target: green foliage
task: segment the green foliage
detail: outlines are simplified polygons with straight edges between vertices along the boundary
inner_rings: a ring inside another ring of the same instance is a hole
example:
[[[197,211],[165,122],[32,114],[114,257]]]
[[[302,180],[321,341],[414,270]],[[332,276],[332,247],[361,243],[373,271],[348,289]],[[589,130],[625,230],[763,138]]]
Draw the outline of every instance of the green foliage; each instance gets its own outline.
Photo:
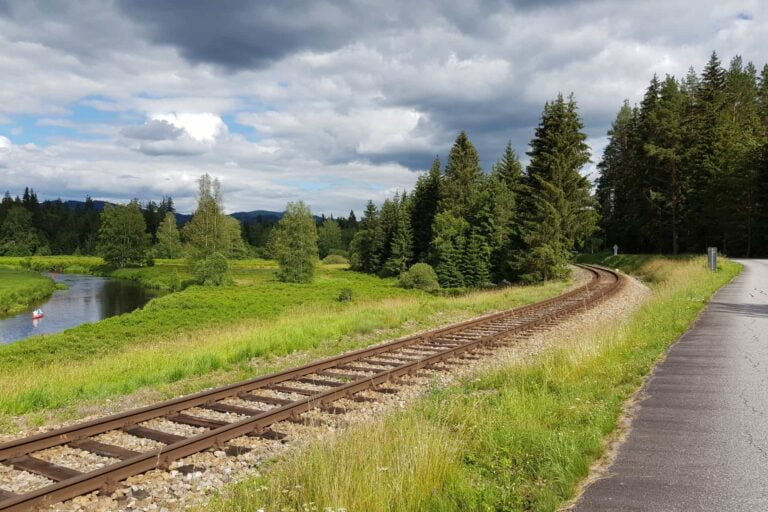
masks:
[[[56,287],[52,279],[35,272],[0,268],[0,315],[16,313],[26,309],[30,306],[50,296]]]
[[[101,225],[99,233],[99,243],[98,248],[99,252],[107,264],[120,268],[130,265],[140,265],[145,263],[149,244],[149,236],[146,232],[146,223],[137,201],[132,201],[128,204],[115,206],[107,205],[101,215]]]
[[[339,293],[337,300],[340,302],[351,302],[353,299],[353,292],[351,288],[342,288]]]
[[[206,286],[222,286],[230,283],[231,281],[228,276],[229,267],[226,257],[219,253],[213,253],[196,262],[193,272],[199,284]]]
[[[320,258],[324,258],[330,254],[333,250],[337,250],[343,248],[342,232],[338,222],[332,219],[326,219],[320,226],[318,229],[318,250]]]
[[[243,239],[240,223],[235,219],[223,214],[223,197],[219,180],[206,174],[199,178],[198,205],[192,218],[182,229],[183,238],[187,244],[189,255],[193,263],[206,257],[216,251],[230,258],[244,258],[247,253]]]
[[[307,283],[312,281],[318,256],[317,247],[317,229],[311,211],[302,201],[287,204],[286,211],[277,225],[275,243],[275,255],[280,267],[279,277],[283,282]]]
[[[418,178],[413,192],[411,196],[411,223],[414,259],[418,261],[428,261],[430,254],[430,243],[433,237],[432,227],[440,198],[440,191],[441,177],[440,160],[436,156],[429,171]]]
[[[653,76],[639,108],[632,109],[625,103],[614,122],[600,167],[597,194],[603,216],[604,244],[610,248],[616,242],[622,251],[699,252],[709,245],[714,245],[731,254],[768,254],[768,203],[763,192],[762,155],[768,144],[768,120],[766,106],[768,67],[759,75],[755,66],[735,56],[726,70],[714,52],[699,77],[692,68],[682,81],[668,75],[662,82]]]
[[[398,286],[408,289],[411,288],[419,289],[424,291],[431,292],[438,290],[440,286],[437,275],[432,267],[425,263],[417,263],[412,266],[406,271],[400,274],[398,281]]]
[[[350,262],[353,269],[369,273],[377,273],[380,269],[382,252],[384,244],[384,235],[381,224],[378,217],[378,212],[376,207],[372,201],[369,201],[358,231],[355,235],[350,245]]]
[[[522,238],[525,244],[518,253],[519,271],[525,281],[557,279],[565,277],[572,253],[596,228],[597,217],[590,191],[590,183],[579,171],[589,160],[589,148],[586,143],[586,136],[572,96],[566,102],[560,94],[554,102],[546,104],[529,153],[531,160],[526,177],[527,185],[523,210]]]
[[[10,207],[0,228],[0,255],[17,256],[26,256],[34,254],[41,245],[35,229],[32,224],[32,214],[25,208],[21,206],[15,205]]]
[[[441,286],[448,288],[458,288],[465,286],[465,278],[461,271],[462,267],[462,256],[466,247],[465,233],[469,230],[469,225],[466,221],[447,212],[440,212],[435,217],[433,228],[434,237],[432,242],[433,260],[437,262],[434,270],[438,277]]]
[[[175,214],[168,212],[165,217],[159,225],[157,231],[157,237],[156,254],[158,257],[171,259],[180,258],[182,255],[182,246],[180,237],[180,233],[177,227]]]
[[[349,264],[349,260],[343,256],[336,254],[330,254],[324,258],[323,257],[322,263],[328,265],[334,265]]]

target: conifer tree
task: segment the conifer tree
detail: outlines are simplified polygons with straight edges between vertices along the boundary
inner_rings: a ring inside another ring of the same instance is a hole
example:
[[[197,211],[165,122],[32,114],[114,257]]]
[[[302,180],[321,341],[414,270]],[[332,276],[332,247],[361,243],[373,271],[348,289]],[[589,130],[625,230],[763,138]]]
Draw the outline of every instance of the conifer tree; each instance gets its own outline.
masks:
[[[430,244],[433,237],[432,227],[440,198],[441,171],[439,158],[435,157],[430,170],[425,174],[419,176],[411,198],[412,205],[411,212],[411,223],[413,235],[413,250],[415,262],[425,262],[429,259]]]
[[[562,277],[566,272],[572,251],[594,231],[597,218],[590,192],[590,183],[579,172],[589,160],[589,149],[585,142],[586,138],[573,95],[566,102],[561,94],[551,103],[546,104],[529,153],[531,158],[526,177],[529,186],[528,205],[523,232],[523,238],[527,246],[519,255],[521,270],[526,279],[532,281],[544,280]]]
[[[463,218],[469,218],[477,200],[480,189],[484,181],[485,176],[480,166],[478,153],[465,132],[463,130],[455,141],[450,151],[446,165],[442,185],[439,210],[451,212],[455,216]]]
[[[389,245],[389,256],[384,265],[382,271],[382,275],[394,276],[406,271],[409,267],[412,257],[412,234],[410,220],[410,202],[407,196],[404,194],[397,203],[396,221]]]
[[[457,288],[465,286],[464,276],[462,272],[464,253],[466,246],[466,234],[470,227],[466,220],[459,218],[448,212],[440,212],[436,214],[433,229],[434,236],[432,244],[432,260],[436,262],[434,268],[441,286],[447,288]]]
[[[378,273],[381,267],[382,262],[381,257],[384,240],[383,234],[378,216],[378,210],[373,202],[369,201],[362,219],[359,224],[359,229],[354,236],[350,246],[350,264],[353,269],[362,271],[368,273]]]

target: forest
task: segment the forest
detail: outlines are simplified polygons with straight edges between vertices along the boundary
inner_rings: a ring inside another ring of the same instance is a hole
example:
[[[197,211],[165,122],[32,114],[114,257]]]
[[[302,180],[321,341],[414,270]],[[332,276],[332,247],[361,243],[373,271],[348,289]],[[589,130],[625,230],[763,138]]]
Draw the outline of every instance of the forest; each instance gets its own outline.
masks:
[[[707,246],[714,246],[729,256],[751,256],[768,254],[768,64],[759,73],[752,63],[744,64],[740,56],[734,57],[726,70],[714,52],[699,77],[692,67],[683,79],[668,75],[662,80],[653,76],[640,105],[632,107],[627,102],[621,107],[609,133],[609,142],[599,165],[600,175],[597,181],[596,195],[600,204],[602,237],[607,246],[617,244],[622,252],[702,253]]]

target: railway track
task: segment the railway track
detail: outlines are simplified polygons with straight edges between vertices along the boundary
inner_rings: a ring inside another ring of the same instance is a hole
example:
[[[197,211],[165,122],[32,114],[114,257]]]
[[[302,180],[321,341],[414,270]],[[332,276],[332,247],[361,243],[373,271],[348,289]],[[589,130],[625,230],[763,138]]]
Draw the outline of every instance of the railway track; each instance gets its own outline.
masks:
[[[167,468],[171,462],[211,448],[221,449],[227,441],[242,436],[256,436],[280,441],[285,435],[270,428],[280,421],[303,422],[302,414],[317,409],[334,414],[343,414],[344,409],[331,404],[342,398],[363,401],[371,400],[358,395],[361,391],[393,392],[386,383],[425,369],[442,369],[441,365],[456,362],[497,345],[510,336],[524,334],[551,324],[606,299],[620,288],[624,278],[609,269],[584,265],[584,269],[592,275],[589,282],[562,295],[534,304],[477,318],[250,380],[198,393],[28,437],[0,444],[0,464],[17,471],[32,473],[45,478],[48,483],[30,492],[18,494],[0,488],[0,512],[28,510],[53,504],[98,490],[110,493],[123,479],[158,468]],[[63,446],[101,457],[108,464],[92,471],[81,471],[46,460],[38,455],[50,448]],[[106,441],[101,437],[116,433],[154,442],[156,448],[140,451]],[[165,421],[196,428],[199,433],[186,437],[157,428],[156,421]]]

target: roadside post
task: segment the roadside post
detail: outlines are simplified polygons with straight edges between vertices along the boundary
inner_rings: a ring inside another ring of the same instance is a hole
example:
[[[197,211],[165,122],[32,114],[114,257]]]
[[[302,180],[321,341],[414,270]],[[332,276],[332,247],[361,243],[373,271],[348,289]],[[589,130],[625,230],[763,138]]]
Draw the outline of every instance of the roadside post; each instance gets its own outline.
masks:
[[[707,254],[708,266],[709,270],[713,272],[717,270],[717,247],[707,247]]]
[[[616,256],[618,255],[618,250],[619,248],[617,244],[614,244],[613,247],[613,255]]]

